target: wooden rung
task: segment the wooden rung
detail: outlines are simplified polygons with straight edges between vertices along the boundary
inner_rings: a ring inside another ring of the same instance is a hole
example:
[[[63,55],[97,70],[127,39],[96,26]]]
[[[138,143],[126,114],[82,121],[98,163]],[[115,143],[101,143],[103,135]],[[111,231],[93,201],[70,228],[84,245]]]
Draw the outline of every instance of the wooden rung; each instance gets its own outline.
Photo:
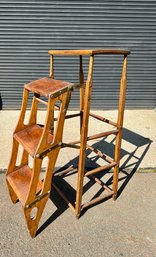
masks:
[[[112,163],[102,166],[99,167],[85,173],[85,176],[90,176],[88,175],[94,174],[100,172],[104,170],[106,170],[110,168],[115,166],[116,164],[116,162],[112,162]]]
[[[112,163],[114,160],[100,151],[101,150],[96,149],[91,146],[87,144],[87,148],[94,152],[100,157],[106,161],[110,163]]]
[[[72,166],[70,167],[69,167],[64,170],[60,171],[56,171],[54,174],[54,176],[61,176],[68,173],[72,171],[77,171],[77,168]]]
[[[81,211],[86,208],[91,206],[107,198],[108,198],[114,194],[114,191],[110,191],[112,192],[108,192],[108,193],[101,196],[97,197],[94,199],[86,203],[81,206]]]
[[[118,133],[119,130],[117,129],[115,130],[113,130],[100,133],[90,136],[87,137],[87,141],[99,138],[111,135],[111,134],[115,134]]]
[[[75,214],[75,208],[74,207],[69,201],[59,188],[52,182],[52,185],[58,193],[64,200],[72,210]]]
[[[97,183],[101,186],[106,190],[109,192],[113,192],[112,191],[109,187],[105,185],[105,183],[93,175],[90,175],[91,178]]]
[[[45,101],[37,97],[36,96],[36,100],[41,103],[47,106],[48,106],[48,103]]]
[[[87,141],[93,140],[96,139],[103,137],[108,136],[112,134],[117,134],[119,131],[119,129],[115,129],[117,130],[113,130],[100,133],[90,136],[87,137]],[[75,141],[69,142],[69,144],[76,144],[80,143],[80,140]]]
[[[54,109],[56,110],[60,110],[60,106],[56,104],[55,103]]]
[[[65,119],[68,119],[80,116],[82,114],[78,113],[76,114],[72,114],[66,115]]]
[[[90,116],[104,122],[117,127],[117,123],[114,122],[101,116],[97,115],[93,113],[89,113]]]
[[[80,146],[78,146],[74,144],[62,143],[61,149],[62,148],[67,147],[71,148],[80,149]]]
[[[80,116],[82,114],[78,113],[76,114],[70,114],[65,116],[65,119],[68,119]],[[56,121],[59,119],[57,118],[53,119]]]

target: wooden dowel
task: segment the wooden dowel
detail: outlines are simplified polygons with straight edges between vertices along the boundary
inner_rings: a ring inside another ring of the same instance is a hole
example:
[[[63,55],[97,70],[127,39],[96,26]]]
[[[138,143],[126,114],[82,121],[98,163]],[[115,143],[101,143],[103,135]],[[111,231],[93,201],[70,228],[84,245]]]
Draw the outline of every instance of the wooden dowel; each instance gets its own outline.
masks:
[[[99,138],[104,137],[109,135],[118,133],[119,130],[117,129],[115,130],[113,130],[100,133],[87,137],[87,141]]]
[[[65,119],[68,119],[80,116],[80,113],[76,113],[78,114],[74,114],[66,115]]]
[[[92,117],[104,122],[117,127],[117,123],[114,122],[109,120],[110,119],[107,119],[103,117],[90,112],[89,116],[90,115]]]
[[[49,77],[53,79],[54,79],[54,60],[53,55],[50,55],[50,66]]]
[[[41,99],[36,97],[36,100],[41,103],[47,106],[48,106],[48,103],[45,101]]]
[[[68,167],[67,169],[60,171],[57,172],[57,170],[54,174],[54,176],[61,176],[66,174],[72,171],[77,171],[77,168],[75,167]]]
[[[80,113],[76,113],[78,114],[72,114],[66,115],[65,119],[68,119],[80,116]],[[55,120],[56,122],[57,118],[55,118]]]
[[[87,137],[87,141],[88,141],[99,138],[107,136],[113,134],[117,134],[119,130],[117,128],[116,130],[112,130],[110,131],[104,132],[90,136]],[[75,141],[69,142],[69,144],[77,144],[81,142],[82,141],[79,140]]]
[[[60,106],[56,104],[55,103],[54,109],[56,110],[60,110]]]
[[[112,192],[112,190],[104,184],[105,183],[93,175],[90,175],[91,178],[97,183],[101,186],[106,190],[109,192]]]
[[[64,200],[72,210],[75,214],[75,208],[73,206],[62,192],[52,181],[52,185],[58,193]]]
[[[87,148],[94,152],[100,157],[106,161],[110,163],[112,163],[114,160],[103,153],[99,150],[94,148],[91,146],[87,144]]]
[[[115,166],[116,164],[116,162],[112,162],[112,163],[102,166],[99,167],[85,173],[85,176],[90,176],[88,175],[94,174],[100,172],[104,170],[106,170],[110,168]]]
[[[112,190],[111,192],[107,192],[109,193],[103,195],[103,196],[96,197],[96,198],[86,203],[81,206],[81,211],[85,208],[89,207],[107,198],[108,198],[114,194],[114,193]]]
[[[78,146],[74,144],[72,144],[62,143],[61,149],[62,148],[67,147],[71,148],[80,149],[80,146]]]

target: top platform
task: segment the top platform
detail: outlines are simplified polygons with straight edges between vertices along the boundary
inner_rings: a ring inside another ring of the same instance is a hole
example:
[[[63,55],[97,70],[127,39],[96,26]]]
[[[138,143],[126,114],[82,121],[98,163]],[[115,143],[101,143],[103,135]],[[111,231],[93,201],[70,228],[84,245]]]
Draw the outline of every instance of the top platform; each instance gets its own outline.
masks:
[[[72,50],[50,50],[47,52],[51,55],[74,55],[72,56],[77,55],[96,55],[109,54],[126,55],[130,54],[130,50],[122,49],[109,49],[105,48],[107,49],[88,49]]]
[[[30,91],[41,95],[46,97],[50,97],[53,98],[57,97],[63,93],[64,93],[67,91],[73,90],[74,86],[74,84],[69,82],[60,80],[56,80],[46,77],[44,77],[26,84],[25,83],[25,88]]]

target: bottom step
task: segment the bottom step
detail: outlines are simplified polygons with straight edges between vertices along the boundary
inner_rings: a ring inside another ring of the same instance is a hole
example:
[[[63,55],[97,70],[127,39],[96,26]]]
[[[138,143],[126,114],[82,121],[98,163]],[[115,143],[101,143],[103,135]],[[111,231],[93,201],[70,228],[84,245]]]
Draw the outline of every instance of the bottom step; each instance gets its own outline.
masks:
[[[30,189],[30,183],[32,175],[32,170],[26,165],[19,168],[13,172],[7,175],[7,180],[10,185],[17,196],[19,200],[22,204],[24,206],[26,202],[27,197]],[[37,190],[36,194],[38,194],[41,190],[42,186],[42,182],[40,181],[39,181],[37,186]]]

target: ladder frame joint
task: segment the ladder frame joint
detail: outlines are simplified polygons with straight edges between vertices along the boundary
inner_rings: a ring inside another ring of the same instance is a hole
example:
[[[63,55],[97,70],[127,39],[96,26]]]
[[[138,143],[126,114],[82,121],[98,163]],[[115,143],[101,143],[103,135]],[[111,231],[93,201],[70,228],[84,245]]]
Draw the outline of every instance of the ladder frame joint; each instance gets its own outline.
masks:
[[[62,146],[62,144],[64,143],[60,142],[59,143],[54,145],[41,153],[36,154],[35,157],[39,159],[43,159],[44,157],[45,156],[53,150],[57,148]]]
[[[31,203],[26,205],[25,207],[26,209],[30,208],[34,205],[45,197],[49,194],[50,194],[51,190],[48,190],[47,192],[41,195],[37,196],[37,198]]]

